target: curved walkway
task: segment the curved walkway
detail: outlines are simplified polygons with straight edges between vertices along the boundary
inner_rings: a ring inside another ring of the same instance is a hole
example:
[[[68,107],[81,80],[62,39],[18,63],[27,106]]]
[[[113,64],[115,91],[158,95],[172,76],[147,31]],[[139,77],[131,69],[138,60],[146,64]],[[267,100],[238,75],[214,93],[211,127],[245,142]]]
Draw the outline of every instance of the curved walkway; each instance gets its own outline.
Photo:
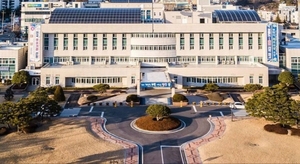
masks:
[[[226,118],[218,117],[212,117],[207,119],[209,122],[211,126],[209,132],[205,135],[201,137],[185,143],[185,144],[182,145],[182,150],[184,151],[186,159],[186,162],[189,164],[197,164],[202,163],[198,149],[201,146],[216,139],[221,137],[225,131],[226,127],[224,120]]]
[[[89,118],[89,120],[91,123],[91,129],[101,138],[110,142],[121,145],[122,146],[125,148],[125,156],[124,163],[129,164],[138,164],[139,162],[139,150],[138,145],[126,140],[113,135],[107,131],[105,127],[106,119],[104,118],[97,118],[91,117],[93,118]]]

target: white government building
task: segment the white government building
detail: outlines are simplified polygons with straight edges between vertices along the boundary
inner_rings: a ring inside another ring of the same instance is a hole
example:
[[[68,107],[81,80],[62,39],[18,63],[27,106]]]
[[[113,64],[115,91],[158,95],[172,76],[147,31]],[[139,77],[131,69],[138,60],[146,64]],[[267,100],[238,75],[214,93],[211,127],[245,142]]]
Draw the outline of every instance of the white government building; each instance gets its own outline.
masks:
[[[60,85],[64,87],[89,87],[103,82],[115,87],[170,88],[172,80],[177,88],[181,88],[185,86],[202,86],[207,83],[216,83],[220,86],[241,86],[251,83],[269,86],[269,80],[280,73],[279,62],[279,26],[275,23],[262,22],[256,11],[248,10],[225,10],[221,9],[209,11],[205,11],[205,6],[198,6],[198,11],[165,11],[162,4],[150,3],[138,4],[140,3],[112,5],[108,3],[99,8],[57,8],[52,11],[49,19],[44,23],[32,23],[29,28],[28,49],[28,70],[40,72],[40,76],[36,76],[35,83],[44,86]],[[209,5],[209,10],[213,9]]]

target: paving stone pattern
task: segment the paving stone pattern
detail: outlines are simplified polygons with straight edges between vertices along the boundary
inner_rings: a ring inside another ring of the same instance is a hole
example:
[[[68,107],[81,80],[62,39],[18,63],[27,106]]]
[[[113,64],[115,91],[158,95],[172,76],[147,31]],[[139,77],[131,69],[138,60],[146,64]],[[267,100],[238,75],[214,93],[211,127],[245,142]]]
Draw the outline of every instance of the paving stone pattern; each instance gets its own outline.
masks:
[[[91,129],[101,138],[110,142],[115,143],[113,144],[118,144],[125,148],[125,157],[124,162],[127,164],[138,164],[139,162],[139,151],[138,146],[132,143],[116,137],[108,133],[104,128],[106,120],[103,118],[89,118],[89,120],[91,123]]]
[[[198,164],[202,163],[200,156],[200,153],[198,152],[198,148],[203,145],[216,139],[221,137],[224,134],[226,126],[224,121],[225,117],[212,117],[208,119],[212,124],[213,129],[206,135],[197,139],[191,141],[186,143],[183,145],[183,149],[185,153],[186,158],[186,162],[189,164]]]

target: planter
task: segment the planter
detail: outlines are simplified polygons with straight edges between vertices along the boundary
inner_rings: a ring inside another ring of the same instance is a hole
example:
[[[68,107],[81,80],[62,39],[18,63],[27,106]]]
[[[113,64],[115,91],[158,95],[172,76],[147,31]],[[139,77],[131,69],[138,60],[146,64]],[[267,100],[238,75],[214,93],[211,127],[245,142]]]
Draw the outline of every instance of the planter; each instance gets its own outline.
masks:
[[[187,106],[188,104],[188,102],[173,102],[173,106],[182,106],[180,105],[184,106]]]

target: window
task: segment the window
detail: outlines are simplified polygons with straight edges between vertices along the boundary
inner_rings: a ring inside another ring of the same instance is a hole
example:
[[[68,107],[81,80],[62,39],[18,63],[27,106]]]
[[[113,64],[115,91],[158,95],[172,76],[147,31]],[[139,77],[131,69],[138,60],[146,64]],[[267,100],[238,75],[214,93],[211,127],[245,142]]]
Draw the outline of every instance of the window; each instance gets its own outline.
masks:
[[[53,42],[54,46],[54,50],[58,50],[58,34],[54,34],[54,44]]]
[[[200,22],[201,24],[205,23],[205,19],[204,18],[200,18]]]
[[[102,45],[103,47],[102,48],[103,50],[107,50],[107,35],[105,34],[103,34],[103,38]]]
[[[50,77],[48,76],[46,76],[46,85],[49,85],[50,83]]]
[[[249,77],[249,83],[251,84],[255,83],[253,81],[253,76],[251,74]]]
[[[221,32],[219,35],[219,48],[220,50],[223,49],[223,34]]]
[[[112,49],[115,50],[117,49],[117,35],[115,34],[113,34],[112,43]]]
[[[131,76],[131,84],[135,84],[135,76]]]
[[[78,50],[78,36],[79,35],[75,34],[73,36],[73,50]]]
[[[49,44],[49,35],[48,34],[44,34],[44,50],[48,50]]]
[[[253,38],[252,33],[249,33],[248,36],[248,49],[252,49],[253,48],[252,44],[253,46]]]
[[[180,34],[180,50],[184,50],[185,41],[184,40],[184,34]]]
[[[229,49],[233,49],[233,33],[229,33]]]
[[[83,50],[87,50],[88,48],[88,41],[87,34],[83,34]]]
[[[204,37],[203,33],[200,33],[199,36],[199,47],[200,51],[202,49],[204,49]]]
[[[146,13],[146,19],[151,19],[151,10],[147,10]]]
[[[258,49],[262,49],[262,33],[258,33]]]
[[[190,50],[193,50],[194,48],[194,34],[190,34]]]
[[[67,34],[64,34],[63,48],[63,50],[68,50],[68,38]]]
[[[239,33],[239,49],[243,49],[243,34],[241,33]]]
[[[209,36],[209,49],[214,49],[214,42],[213,33],[210,33]]]
[[[97,34],[93,34],[93,50],[97,50],[98,45],[98,41]]]
[[[59,83],[59,77],[55,77],[55,84],[58,85]]]
[[[259,76],[259,84],[262,84],[263,82],[263,76]]]
[[[127,45],[127,41],[126,34],[122,34],[122,50],[126,50]]]

